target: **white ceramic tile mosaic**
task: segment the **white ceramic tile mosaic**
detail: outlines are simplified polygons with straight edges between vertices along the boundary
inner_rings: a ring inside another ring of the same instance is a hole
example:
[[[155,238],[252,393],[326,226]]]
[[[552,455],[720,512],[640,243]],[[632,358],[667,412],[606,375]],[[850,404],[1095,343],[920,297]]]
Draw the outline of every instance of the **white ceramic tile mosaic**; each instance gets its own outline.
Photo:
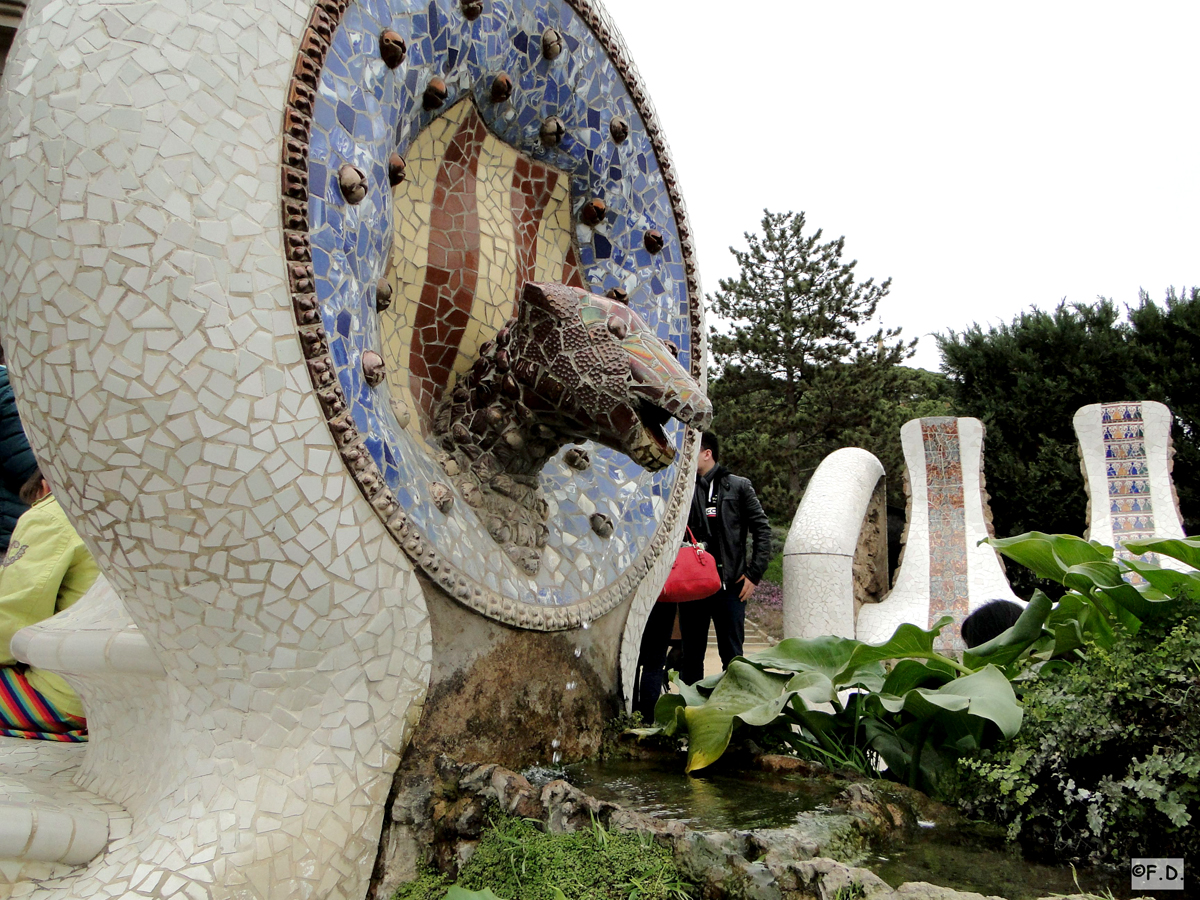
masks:
[[[856,629],[858,639],[873,643],[887,640],[901,623],[912,623],[926,629],[930,624],[932,602],[942,602],[957,622],[942,630],[940,647],[951,650],[962,649],[957,626],[968,613],[996,598],[1021,602],[1010,588],[994,549],[978,542],[989,535],[985,506],[987,502],[982,483],[983,424],[975,418],[909,420],[901,429],[909,491],[908,516],[901,563],[892,591],[878,604],[865,604],[859,611]],[[937,510],[942,518],[931,528],[931,510]],[[931,487],[940,493],[931,503]],[[939,561],[944,571],[937,572]]]
[[[132,827],[89,865],[66,876],[16,885],[13,897],[361,897],[374,860],[383,800],[428,679],[430,646],[423,601],[410,565],[346,473],[317,406],[301,356],[287,292],[279,215],[280,111],[310,4],[209,2],[109,3],[32,2],[4,75],[0,112],[4,331],[10,364],[27,430],[57,493],[166,671],[157,692],[127,681],[148,675],[73,674],[99,729],[76,783],[122,802],[133,814]],[[105,733],[103,704],[125,703],[124,734]],[[112,632],[128,632],[127,619],[113,615]]]
[[[874,455],[860,448],[843,448],[826,457],[811,477],[789,530],[783,553],[783,602],[784,636],[809,638],[825,635],[855,637],[854,586],[853,563],[861,528],[877,484],[885,476],[883,466]]]
[[[1123,401],[1085,406],[1076,411],[1073,421],[1082,459],[1088,498],[1088,538],[1116,548],[1119,556],[1131,556],[1121,546],[1124,540],[1158,538],[1183,538],[1185,532],[1171,473],[1174,453],[1171,440],[1172,414],[1165,404],[1152,401]],[[1153,562],[1168,569],[1189,570],[1186,565],[1170,557],[1153,554]]]
[[[44,776],[77,803],[78,834],[57,857],[80,867],[33,859],[0,860],[15,898],[360,898],[371,875],[390,778],[420,710],[430,675],[431,642],[424,600],[411,563],[347,470],[316,397],[297,332],[281,212],[280,178],[285,110],[312,0],[248,4],[231,0],[32,0],[0,83],[0,307],[10,368],[28,435],[57,494],[107,576],[67,615],[24,633],[22,654],[60,667],[85,700],[92,738],[79,765],[66,766],[53,745],[0,754],[0,774],[26,773],[28,791]],[[654,190],[676,210],[664,229],[677,243],[668,274],[684,303],[662,306],[674,329],[690,324],[697,372],[704,373],[703,325],[691,246],[672,171],[662,172]],[[636,662],[637,635],[669,567],[678,536],[665,527],[642,562],[650,573],[636,588],[621,659],[626,674]],[[635,72],[621,59],[645,155],[663,164],[667,152]],[[577,1],[614,59],[612,25],[588,3]],[[108,846],[88,863],[81,859],[104,823]],[[37,805],[48,813],[66,806],[48,786]],[[677,464],[679,483],[690,488],[694,458]],[[585,556],[559,549],[560,558],[585,574]],[[681,528],[655,493],[654,516]],[[653,266],[639,262],[645,290],[651,290]],[[580,266],[600,266],[588,248]]]

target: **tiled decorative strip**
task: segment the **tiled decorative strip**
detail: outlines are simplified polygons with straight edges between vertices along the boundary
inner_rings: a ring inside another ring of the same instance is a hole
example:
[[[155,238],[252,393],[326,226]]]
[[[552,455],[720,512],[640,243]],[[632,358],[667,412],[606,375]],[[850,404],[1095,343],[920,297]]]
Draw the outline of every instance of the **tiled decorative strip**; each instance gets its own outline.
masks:
[[[1105,453],[1105,468],[1108,486],[1108,501],[1117,558],[1157,562],[1156,555],[1136,556],[1123,548],[1126,541],[1152,539],[1155,535],[1155,524],[1148,465],[1145,447],[1142,408],[1140,403],[1101,404],[1102,437]],[[1140,576],[1127,574],[1126,578],[1133,583],[1144,583]]]
[[[953,418],[921,419],[921,430],[924,447],[927,490],[929,553],[929,627],[943,615],[953,616],[956,624],[942,631],[937,641],[939,650],[961,651],[964,647],[957,627],[969,613],[969,591],[966,546],[966,526],[962,466],[957,420]]]

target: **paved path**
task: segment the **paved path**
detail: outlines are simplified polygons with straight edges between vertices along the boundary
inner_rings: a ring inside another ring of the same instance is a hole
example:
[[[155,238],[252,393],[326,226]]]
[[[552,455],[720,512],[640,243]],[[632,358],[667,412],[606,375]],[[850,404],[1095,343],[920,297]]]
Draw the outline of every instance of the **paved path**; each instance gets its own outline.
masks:
[[[745,637],[743,650],[744,656],[774,646],[778,642],[774,640],[754,622],[747,617],[745,624]],[[715,631],[710,624],[708,643],[705,659],[705,676],[721,672],[721,662],[717,646]]]

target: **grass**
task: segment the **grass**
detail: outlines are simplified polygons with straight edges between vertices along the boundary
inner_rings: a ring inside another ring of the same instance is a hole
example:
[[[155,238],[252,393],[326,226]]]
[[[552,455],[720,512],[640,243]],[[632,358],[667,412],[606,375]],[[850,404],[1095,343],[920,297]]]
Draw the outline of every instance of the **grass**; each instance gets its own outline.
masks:
[[[693,886],[682,878],[667,848],[659,846],[648,836],[606,830],[596,822],[591,828],[568,834],[547,834],[537,822],[495,814],[472,857],[462,869],[454,886],[470,891],[491,890],[499,900],[686,900],[694,893]],[[393,900],[443,900],[452,885],[445,876],[427,870],[416,880],[400,887]]]

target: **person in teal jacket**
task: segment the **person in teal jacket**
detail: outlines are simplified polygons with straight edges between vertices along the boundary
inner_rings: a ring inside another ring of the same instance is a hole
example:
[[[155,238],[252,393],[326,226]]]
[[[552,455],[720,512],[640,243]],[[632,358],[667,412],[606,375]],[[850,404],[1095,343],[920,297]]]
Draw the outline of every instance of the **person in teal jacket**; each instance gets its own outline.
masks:
[[[0,558],[7,552],[11,535],[18,519],[30,506],[18,497],[22,487],[38,469],[37,462],[24,433],[10,382],[2,348],[0,348]]]
[[[93,584],[99,572],[93,557],[73,527],[39,471],[22,488],[23,499],[33,505],[17,522],[8,550],[0,564],[0,735],[58,741],[86,741],[86,721],[82,702],[60,675],[18,662],[12,655],[11,640],[18,630],[41,621],[73,605]]]

